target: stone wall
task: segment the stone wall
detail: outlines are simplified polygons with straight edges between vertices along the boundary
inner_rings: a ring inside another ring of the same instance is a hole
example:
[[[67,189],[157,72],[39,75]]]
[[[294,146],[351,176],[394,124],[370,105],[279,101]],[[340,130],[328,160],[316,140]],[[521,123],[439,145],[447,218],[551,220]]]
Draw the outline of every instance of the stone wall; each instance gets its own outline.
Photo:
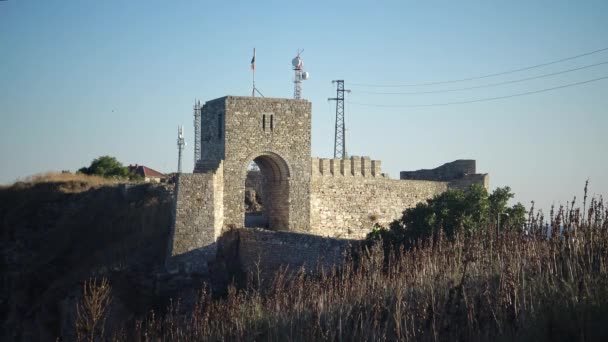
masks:
[[[449,181],[449,189],[459,189],[464,190],[468,189],[471,185],[475,184],[479,184],[484,186],[489,191],[489,174],[470,174],[462,177],[462,178]]]
[[[449,186],[448,182],[409,180],[395,180],[387,178],[381,173],[380,162],[371,160],[367,157],[358,157],[354,156],[347,160],[324,159],[312,158],[311,196],[311,233],[324,236],[348,238],[364,238],[375,222],[382,224],[387,224],[400,217],[404,209],[414,206],[418,203],[447,190]]]
[[[457,160],[452,162],[446,163],[434,169],[423,169],[415,171],[400,171],[400,179],[405,180],[419,180],[444,181],[449,182],[449,188],[465,190],[473,184],[481,184],[487,189],[489,189],[489,178],[488,174],[476,174],[476,160]]]
[[[434,169],[423,169],[415,171],[400,171],[400,179],[440,181],[449,181],[459,179],[467,175],[472,175],[476,173],[476,160],[457,160],[452,162],[446,163]]]
[[[251,229],[236,229],[238,244],[238,259],[243,271],[256,277],[259,269],[263,280],[269,281],[272,274],[282,267],[287,267],[294,272],[303,267],[308,272],[314,272],[319,264],[326,269],[339,264],[342,260],[344,253],[356,245],[358,241],[322,237],[313,235],[290,232],[281,232],[249,228]]]
[[[223,223],[223,169],[221,163],[216,170],[204,173],[186,174],[179,174],[176,178],[176,190],[175,203],[173,215],[174,219],[169,246],[166,265],[170,270],[184,265],[191,271],[205,271],[207,262],[215,257],[215,243],[220,234]]]

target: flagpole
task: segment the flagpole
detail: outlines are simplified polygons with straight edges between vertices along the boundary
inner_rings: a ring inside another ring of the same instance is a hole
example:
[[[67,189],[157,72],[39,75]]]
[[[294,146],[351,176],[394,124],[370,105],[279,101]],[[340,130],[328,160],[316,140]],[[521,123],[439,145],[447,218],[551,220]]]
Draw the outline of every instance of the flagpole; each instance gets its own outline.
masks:
[[[252,69],[252,97],[255,97],[255,47],[253,52]]]

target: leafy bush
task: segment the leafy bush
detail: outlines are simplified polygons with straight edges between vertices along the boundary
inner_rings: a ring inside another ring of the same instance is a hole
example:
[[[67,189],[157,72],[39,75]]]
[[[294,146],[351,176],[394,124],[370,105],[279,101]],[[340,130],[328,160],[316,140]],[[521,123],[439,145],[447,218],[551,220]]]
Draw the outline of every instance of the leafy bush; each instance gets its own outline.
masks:
[[[123,166],[115,157],[107,156],[108,155],[94,159],[89,167],[84,167],[78,170],[79,173],[90,175],[95,175],[107,178],[127,178],[131,180],[141,180],[141,176],[135,174],[129,171],[128,167]]]
[[[453,189],[437,195],[430,199],[404,211],[401,218],[392,222],[387,229],[377,225],[372,230],[367,237],[368,241],[384,241],[386,245],[400,245],[411,246],[418,240],[430,238],[436,240],[441,232],[451,239],[459,232],[466,236],[483,229],[514,229],[521,228],[525,221],[526,209],[519,203],[511,207],[506,206],[508,202],[514,195],[509,187],[495,189],[490,195],[483,186],[475,184],[465,191]]]

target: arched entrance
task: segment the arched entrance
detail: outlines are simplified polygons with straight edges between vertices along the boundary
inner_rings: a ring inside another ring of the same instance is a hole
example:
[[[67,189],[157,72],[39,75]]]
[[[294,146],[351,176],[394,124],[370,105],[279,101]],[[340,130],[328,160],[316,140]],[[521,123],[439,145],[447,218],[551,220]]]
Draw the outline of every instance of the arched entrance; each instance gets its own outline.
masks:
[[[285,160],[275,153],[269,152],[265,152],[250,160],[246,166],[245,189],[245,215],[244,226],[264,228],[275,230],[289,230],[289,184],[290,170]]]

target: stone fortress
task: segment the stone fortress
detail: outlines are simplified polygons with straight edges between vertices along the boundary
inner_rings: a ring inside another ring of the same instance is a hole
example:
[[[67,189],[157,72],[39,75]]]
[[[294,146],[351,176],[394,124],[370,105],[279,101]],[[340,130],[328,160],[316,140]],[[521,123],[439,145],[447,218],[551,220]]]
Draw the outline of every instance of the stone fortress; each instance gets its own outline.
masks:
[[[227,96],[206,102],[201,111],[201,157],[192,174],[179,174],[176,180],[176,195],[172,233],[168,255],[174,260],[208,259],[214,252],[217,239],[228,229],[245,227],[245,187],[248,168],[252,161],[258,165],[262,178],[264,213],[268,230],[296,232],[328,237],[351,239],[363,239],[375,223],[386,224],[401,216],[403,210],[451,188],[466,188],[473,184],[481,184],[488,188],[488,174],[476,174],[475,160],[458,160],[432,170],[402,171],[399,179],[391,179],[381,171],[381,162],[367,157],[351,156],[348,160],[311,158],[311,103],[305,100]]]

